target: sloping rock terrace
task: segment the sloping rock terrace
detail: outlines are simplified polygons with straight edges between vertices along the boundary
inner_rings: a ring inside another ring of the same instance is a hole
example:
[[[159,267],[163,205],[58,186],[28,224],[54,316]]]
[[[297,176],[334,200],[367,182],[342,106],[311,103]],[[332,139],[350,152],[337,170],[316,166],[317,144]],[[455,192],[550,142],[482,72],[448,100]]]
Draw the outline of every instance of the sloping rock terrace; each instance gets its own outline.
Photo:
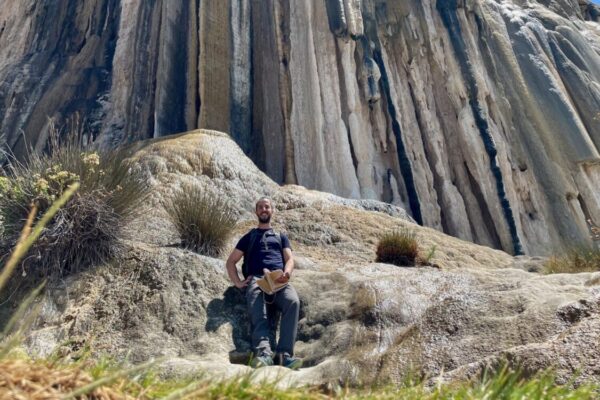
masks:
[[[255,199],[265,194],[274,197],[277,207],[275,227],[288,233],[297,258],[297,270],[292,280],[301,297],[302,306],[297,353],[308,365],[297,373],[270,366],[253,372],[253,378],[278,377],[281,385],[310,384],[330,382],[363,383],[378,381],[400,382],[405,374],[414,371],[448,380],[468,377],[506,358],[532,371],[554,366],[562,381],[578,370],[580,379],[599,379],[600,301],[600,273],[546,276],[527,271],[537,260],[512,257],[505,253],[466,242],[414,224],[401,209],[375,201],[349,200],[295,186],[280,187],[259,171],[227,135],[209,131],[197,131],[179,136],[138,144],[137,165],[153,185],[153,195],[143,216],[131,228],[130,250],[122,262],[93,269],[51,287],[43,301],[42,311],[26,342],[29,351],[44,355],[56,350],[68,354],[87,342],[96,354],[106,353],[137,362],[160,356],[167,356],[161,367],[165,375],[182,375],[202,372],[224,377],[253,371],[248,367],[230,362],[249,349],[247,320],[241,294],[227,282],[223,258],[209,258],[175,247],[179,239],[160,204],[185,182],[197,184],[231,200],[241,220],[230,246],[254,223],[252,210]],[[434,267],[402,268],[373,262],[378,234],[399,227],[414,228],[424,252],[435,246]]]

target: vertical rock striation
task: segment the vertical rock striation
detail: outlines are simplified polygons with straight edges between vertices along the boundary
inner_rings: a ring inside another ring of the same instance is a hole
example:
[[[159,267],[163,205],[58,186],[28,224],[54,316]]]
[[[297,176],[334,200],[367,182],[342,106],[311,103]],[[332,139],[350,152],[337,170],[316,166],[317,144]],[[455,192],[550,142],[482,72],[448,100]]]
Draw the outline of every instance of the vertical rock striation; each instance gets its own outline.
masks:
[[[471,111],[489,159],[490,169],[495,180],[498,197],[511,235],[514,254],[522,254],[522,248],[509,199],[507,198],[503,175],[498,162],[498,152],[494,137],[492,134],[484,106],[480,103],[476,72],[474,68],[475,63],[471,59],[461,32],[461,25],[458,19],[457,10],[457,0],[437,0],[437,8],[448,32],[450,41],[457,57],[463,79],[465,83]]]
[[[0,11],[0,133],[17,154],[23,154],[29,145],[42,150],[52,118],[59,125],[76,118],[103,145],[166,135],[199,127],[227,131],[265,172],[279,182],[294,183],[348,197],[378,199],[403,206],[421,223],[468,240],[517,253],[547,253],[588,237],[586,219],[600,223],[600,8],[585,0],[326,0],[304,1],[278,0],[95,0],[83,3],[25,0]]]
[[[44,146],[50,124],[49,116],[63,120],[77,114],[85,115],[87,127],[94,135],[99,134],[101,121],[105,118],[103,103],[110,88],[110,77],[113,72],[113,59],[119,27],[120,9],[117,0],[103,0],[91,2],[43,2],[28,0],[2,7],[0,11],[0,131],[6,135],[8,144],[18,155],[30,147],[39,149]]]

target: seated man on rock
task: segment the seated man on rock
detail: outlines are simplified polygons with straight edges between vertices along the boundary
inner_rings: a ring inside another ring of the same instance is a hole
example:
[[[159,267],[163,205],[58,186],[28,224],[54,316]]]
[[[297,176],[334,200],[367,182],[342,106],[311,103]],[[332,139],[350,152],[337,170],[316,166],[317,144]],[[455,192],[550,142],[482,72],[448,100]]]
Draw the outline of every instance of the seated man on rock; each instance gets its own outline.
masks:
[[[255,354],[251,364],[255,367],[274,365],[274,358],[277,364],[293,369],[300,368],[302,360],[293,357],[294,344],[296,339],[299,314],[299,298],[292,285],[288,284],[274,294],[269,295],[262,291],[257,282],[267,271],[283,270],[283,274],[275,282],[280,284],[288,282],[294,268],[293,256],[288,238],[284,235],[276,232],[272,229],[271,220],[274,210],[270,198],[263,197],[256,202],[255,211],[258,218],[258,227],[251,230],[242,237],[228,258],[226,265],[229,277],[237,288],[244,289],[247,307],[252,327],[252,344]],[[266,304],[274,304],[281,313],[279,339],[274,357],[269,340],[270,327]],[[245,280],[240,280],[236,267],[236,263],[244,256],[244,264],[242,269]]]

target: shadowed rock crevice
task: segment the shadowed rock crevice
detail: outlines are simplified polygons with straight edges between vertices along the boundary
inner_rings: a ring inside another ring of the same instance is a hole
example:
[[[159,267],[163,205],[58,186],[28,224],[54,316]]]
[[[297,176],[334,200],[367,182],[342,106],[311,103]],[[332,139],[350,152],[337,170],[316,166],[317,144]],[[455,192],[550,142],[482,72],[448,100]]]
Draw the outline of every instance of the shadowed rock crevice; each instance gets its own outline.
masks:
[[[412,166],[403,141],[401,128],[399,123],[396,109],[394,105],[389,86],[389,81],[384,63],[380,51],[374,49],[373,54],[374,61],[377,63],[381,76],[381,82],[384,94],[384,101],[387,105],[391,121],[391,129],[395,139],[398,155],[400,167],[400,171],[405,183],[411,212],[413,217],[419,224],[423,224],[423,220],[420,207],[418,195],[415,187],[414,178],[412,171]]]
[[[492,217],[486,203],[482,193],[468,166],[465,163],[464,168],[470,184],[470,189],[479,206],[477,211],[481,212],[481,218],[484,223],[480,229],[485,229],[490,241],[489,245],[495,248],[500,248],[501,244],[500,239],[492,221]]]
[[[229,119],[231,123],[231,135],[242,148],[246,154],[252,155],[253,150],[261,147],[261,143],[253,143],[252,132],[253,123],[252,118],[253,105],[252,101],[253,85],[253,72],[254,68],[253,53],[254,34],[252,21],[253,11],[253,3],[240,0],[230,1],[231,22],[230,20],[231,41],[230,46],[232,53],[232,62],[229,78],[231,82],[230,93],[231,102]],[[273,37],[273,34],[264,34],[259,30],[260,37]]]
[[[186,108],[189,92],[192,88],[188,87],[187,77],[197,72],[189,70],[190,66],[188,60],[196,55],[190,43],[196,37],[187,35],[192,31],[190,26],[193,22],[188,15],[189,10],[184,7],[179,8],[173,7],[167,3],[162,7],[159,41],[166,45],[160,50],[165,54],[159,54],[159,60],[157,70],[156,86],[152,91],[157,94],[154,107],[156,109],[153,133],[153,137],[158,137],[169,133],[185,131],[194,128],[196,124],[188,126],[186,120]]]

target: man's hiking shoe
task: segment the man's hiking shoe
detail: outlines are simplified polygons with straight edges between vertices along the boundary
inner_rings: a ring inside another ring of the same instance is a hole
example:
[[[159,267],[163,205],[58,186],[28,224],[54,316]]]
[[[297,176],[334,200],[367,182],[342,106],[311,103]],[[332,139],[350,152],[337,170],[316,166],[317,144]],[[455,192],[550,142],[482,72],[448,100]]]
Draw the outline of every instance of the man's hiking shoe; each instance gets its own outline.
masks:
[[[254,368],[258,368],[266,366],[271,366],[273,365],[273,361],[272,357],[267,355],[262,355],[264,356],[258,356],[253,358],[251,361],[250,365]]]
[[[286,354],[282,354],[284,355],[278,355],[277,358],[277,365],[279,365],[290,369],[295,370],[299,369],[302,365],[302,359],[289,356]]]

